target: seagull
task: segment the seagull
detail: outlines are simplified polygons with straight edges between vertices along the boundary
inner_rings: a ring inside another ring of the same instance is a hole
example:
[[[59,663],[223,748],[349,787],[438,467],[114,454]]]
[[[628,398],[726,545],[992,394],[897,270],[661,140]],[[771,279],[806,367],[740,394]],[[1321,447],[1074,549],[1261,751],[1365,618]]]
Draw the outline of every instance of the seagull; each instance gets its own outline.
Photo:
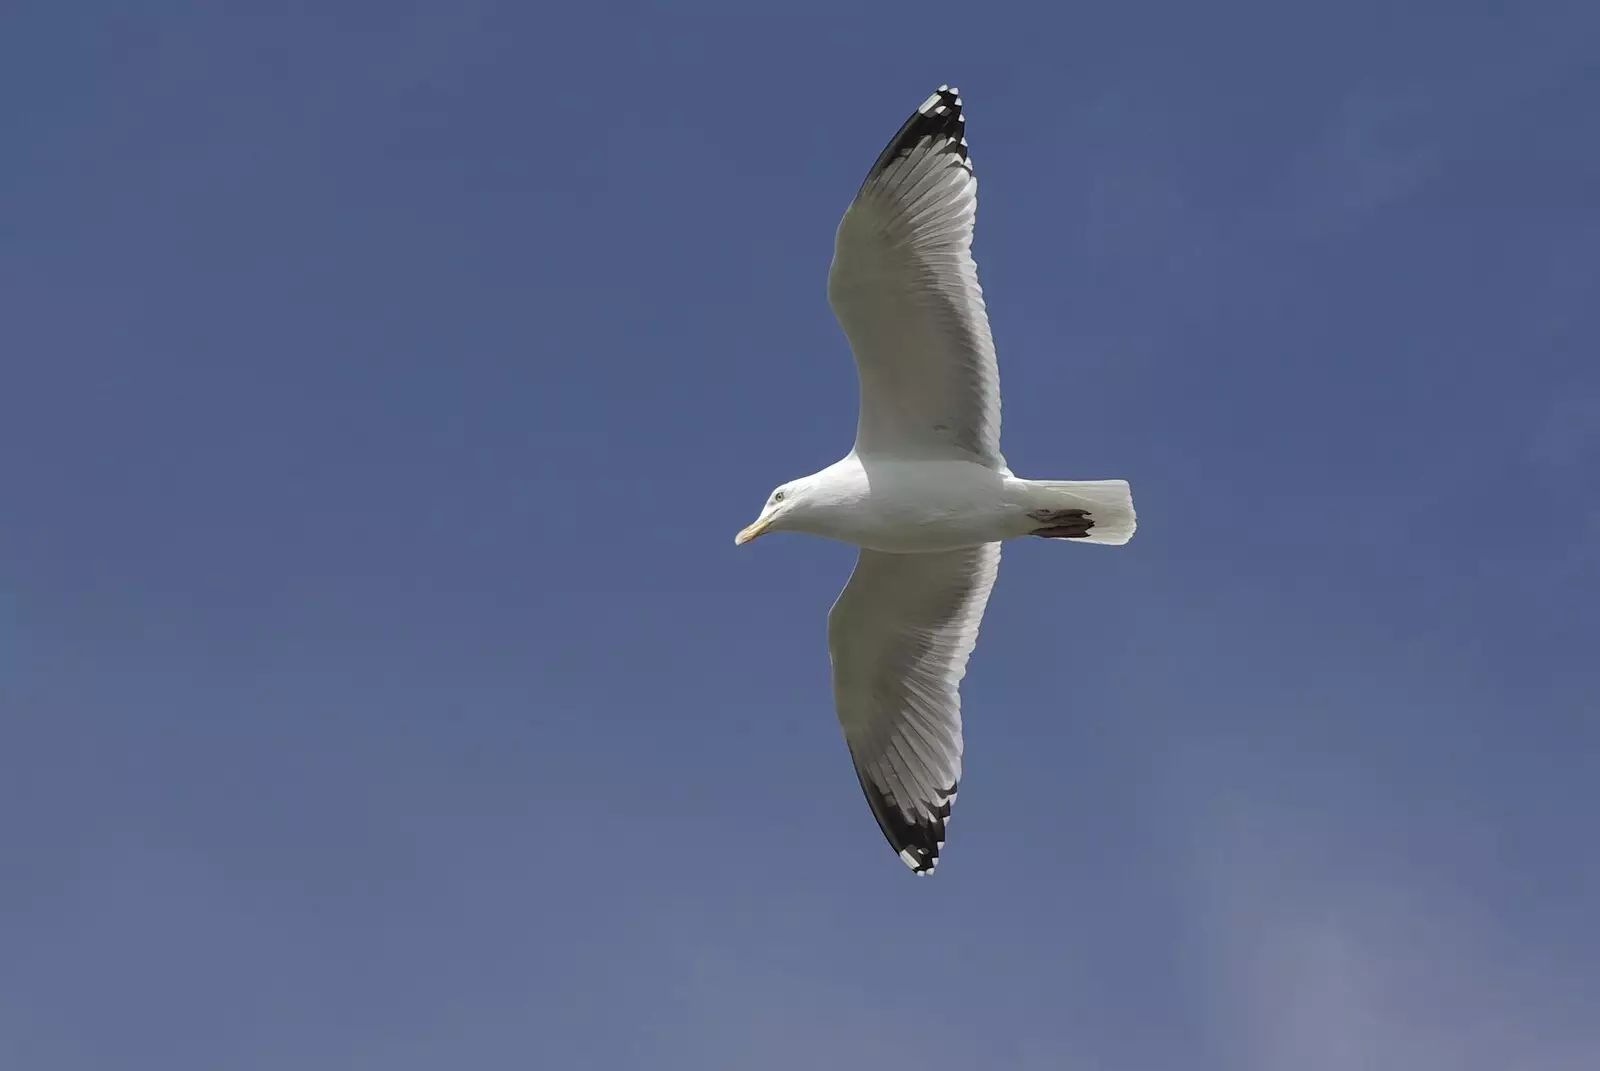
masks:
[[[913,872],[926,876],[936,868],[960,779],[963,745],[959,690],[997,572],[1002,541],[1025,536],[1121,546],[1135,533],[1135,514],[1127,481],[1034,481],[1014,476],[1000,450],[1000,395],[996,355],[971,249],[977,192],[959,90],[943,85],[920,105],[879,155],[838,226],[827,297],[855,355],[860,391],[858,426],[852,451],[825,469],[775,488],[755,521],[735,535],[737,546],[773,531],[794,531],[846,542],[860,548],[856,566],[828,616],[828,639],[836,709],[863,793],[889,845]]]

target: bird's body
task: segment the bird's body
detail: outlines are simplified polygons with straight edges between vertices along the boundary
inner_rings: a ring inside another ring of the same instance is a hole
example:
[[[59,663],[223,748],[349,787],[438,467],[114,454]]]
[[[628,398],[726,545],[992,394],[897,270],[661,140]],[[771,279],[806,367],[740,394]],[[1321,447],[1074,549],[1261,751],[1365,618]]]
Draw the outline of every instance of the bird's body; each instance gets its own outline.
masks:
[[[1031,481],[974,462],[957,460],[883,459],[863,460],[854,453],[805,479],[814,494],[813,504],[788,530],[834,539],[872,550],[893,553],[920,553],[951,550],[1030,535],[1041,526],[1034,513],[1082,507],[1081,498],[1065,497],[1047,482]]]
[[[981,289],[970,252],[977,184],[968,156],[960,96],[943,86],[919,107],[879,156],[838,228],[827,293],[856,358],[862,396],[856,443],[842,461],[775,489],[757,521],[738,534],[737,544],[774,530],[799,531],[860,546],[857,567],[829,615],[828,637],[837,712],[866,798],[887,839],[903,861],[918,874],[931,873],[937,862],[961,770],[963,743],[958,690],[997,571],[1002,541],[1023,536],[1121,545],[1134,534],[1135,516],[1126,481],[1030,481],[1013,476],[999,448],[1000,402],[998,371]]]
[[[852,454],[809,478],[819,489],[817,509],[807,510],[799,530],[882,552],[909,553],[949,550],[1003,539],[1025,530],[1026,492],[1020,482],[979,464],[956,460],[917,461],[892,459],[864,461]]]

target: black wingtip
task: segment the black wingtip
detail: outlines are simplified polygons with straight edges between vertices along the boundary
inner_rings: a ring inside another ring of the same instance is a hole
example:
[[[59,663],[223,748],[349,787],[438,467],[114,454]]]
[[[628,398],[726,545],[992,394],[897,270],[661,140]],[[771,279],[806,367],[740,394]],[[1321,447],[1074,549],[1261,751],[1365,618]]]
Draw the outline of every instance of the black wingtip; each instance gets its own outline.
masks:
[[[931,812],[912,817],[906,815],[890,796],[875,785],[870,778],[858,770],[858,778],[873,814],[891,847],[905,864],[918,876],[927,876],[935,870],[946,837],[946,829],[960,782],[938,793],[939,803]]]
[[[927,98],[907,120],[881,153],[868,174],[868,181],[925,140],[943,141],[946,150],[958,155],[963,162],[970,162],[964,131],[963,102],[956,87],[941,86]]]

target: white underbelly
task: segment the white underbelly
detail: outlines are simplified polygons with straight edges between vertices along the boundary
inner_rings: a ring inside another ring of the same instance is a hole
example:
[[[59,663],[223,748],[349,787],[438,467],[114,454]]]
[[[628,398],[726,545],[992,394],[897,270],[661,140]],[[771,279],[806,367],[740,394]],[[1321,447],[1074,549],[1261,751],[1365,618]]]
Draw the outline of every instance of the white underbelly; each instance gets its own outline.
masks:
[[[870,465],[869,491],[847,514],[838,518],[839,530],[827,534],[869,549],[897,553],[945,551],[1013,538],[1032,529],[1025,515],[1026,507],[1013,481],[985,467],[959,462]]]
[[[1009,526],[997,524],[991,518],[980,521],[971,519],[955,519],[932,522],[914,527],[897,526],[863,530],[847,541],[869,549],[894,553],[910,553],[947,551],[1011,538],[1018,534]]]

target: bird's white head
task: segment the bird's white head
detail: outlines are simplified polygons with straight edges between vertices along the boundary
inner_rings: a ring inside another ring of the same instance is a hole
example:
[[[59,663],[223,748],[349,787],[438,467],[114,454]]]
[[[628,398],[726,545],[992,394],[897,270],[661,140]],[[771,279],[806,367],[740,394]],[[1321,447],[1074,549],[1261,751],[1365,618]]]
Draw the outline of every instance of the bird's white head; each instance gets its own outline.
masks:
[[[790,527],[789,522],[800,512],[804,511],[807,492],[807,482],[803,479],[785,484],[775,489],[769,497],[756,521],[738,532],[734,541],[736,545],[743,545],[768,531],[781,530]]]

